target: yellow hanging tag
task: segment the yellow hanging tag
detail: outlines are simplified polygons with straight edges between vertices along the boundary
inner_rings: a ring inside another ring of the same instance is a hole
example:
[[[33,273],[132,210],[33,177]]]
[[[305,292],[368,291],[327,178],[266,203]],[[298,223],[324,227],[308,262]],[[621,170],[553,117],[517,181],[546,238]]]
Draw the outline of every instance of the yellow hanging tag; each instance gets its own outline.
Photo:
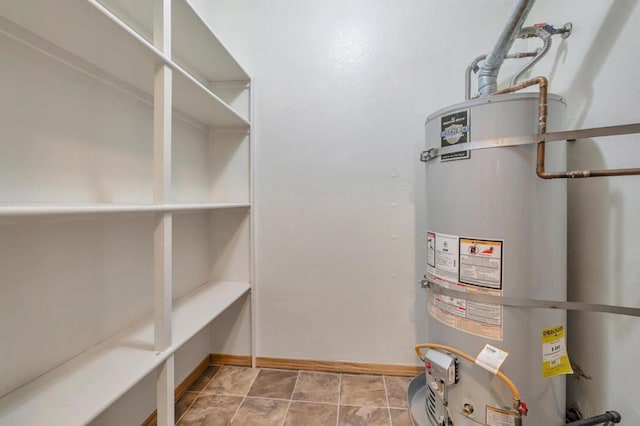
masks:
[[[553,327],[542,329],[542,348],[543,352],[542,373],[544,378],[573,373],[567,353],[566,346],[565,332],[563,324]]]

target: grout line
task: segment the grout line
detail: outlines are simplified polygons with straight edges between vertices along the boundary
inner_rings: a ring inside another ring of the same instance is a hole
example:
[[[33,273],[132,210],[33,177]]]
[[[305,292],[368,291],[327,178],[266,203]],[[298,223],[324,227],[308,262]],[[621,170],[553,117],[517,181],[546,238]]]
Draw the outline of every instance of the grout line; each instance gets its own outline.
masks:
[[[237,366],[218,364],[220,365],[215,365],[220,367],[212,377],[205,387],[200,391],[199,391],[201,395],[221,395],[239,397],[245,396],[243,395],[237,395],[224,393],[220,393],[208,391],[205,391],[208,387],[213,381],[221,372],[224,368],[233,369],[248,368],[243,366]]]
[[[391,413],[390,408],[388,392],[385,375],[384,377],[384,374],[382,377],[385,391],[385,395],[387,403],[387,409],[389,417],[389,426],[393,426],[392,423]]]
[[[208,366],[213,367],[218,367],[216,371],[212,377],[209,383],[215,378],[219,375],[223,368],[224,367],[226,367],[223,365],[211,364]]]
[[[337,413],[336,426],[339,426],[340,418],[341,397],[341,390],[342,378],[343,374],[339,372],[339,379],[338,394],[337,409]]]
[[[339,405],[339,404],[335,402],[317,401],[301,399],[297,399],[293,400],[293,399],[291,400],[295,402],[308,403],[314,404],[333,405]],[[270,398],[273,399],[275,398]]]
[[[269,400],[282,401],[286,402],[290,401],[289,399],[279,398],[268,397],[260,396],[246,396],[246,398],[257,399]],[[235,395],[229,395],[219,394],[217,395],[226,396],[233,396]],[[234,396],[236,397],[240,397],[236,395]]]
[[[199,392],[201,394],[213,381],[220,373],[222,370],[224,366],[220,365],[217,367],[219,367],[214,374],[209,380],[203,387]],[[210,364],[209,366],[214,366]]]
[[[293,396],[295,395],[296,391],[300,376],[301,370],[298,370],[298,372],[295,384],[291,395],[290,399],[293,400]]]
[[[298,370],[296,380],[289,399],[257,396],[249,396],[248,393],[255,382],[260,372],[266,369],[260,368],[255,369],[259,371],[254,377],[247,389],[244,395],[231,395],[223,393],[213,393],[205,392],[205,390],[221,372],[224,367],[235,368],[243,368],[243,367],[220,365],[216,365],[220,367],[202,389],[196,392],[192,391],[187,392],[197,394],[193,401],[185,410],[183,414],[176,422],[177,423],[182,420],[191,409],[199,397],[206,395],[220,395],[236,397],[241,397],[242,399],[230,421],[234,422],[240,409],[248,397],[249,398],[284,401],[288,402],[287,408],[281,426],[284,426],[293,400],[293,396],[297,388],[302,370]],[[344,373],[326,373],[329,374],[337,374],[339,378],[338,389],[338,398],[337,403],[301,400],[296,402],[331,405],[336,405],[337,411],[336,426],[340,425],[340,411],[342,406],[351,406],[348,404],[343,405],[341,401],[342,392],[341,391]],[[387,408],[389,419],[389,424],[393,426],[391,415],[391,406],[389,402],[389,393],[385,375],[381,375],[385,392],[386,403],[387,407],[376,407],[379,408]],[[305,372],[323,373],[324,372],[306,371]],[[293,371],[291,370],[280,370],[283,371]]]
[[[251,388],[255,382],[261,370],[260,368],[256,368],[258,371],[247,390],[241,402],[235,412],[229,423],[230,424],[232,424],[236,417],[240,409],[244,403],[247,397],[247,395]]]
[[[178,424],[191,408],[194,404],[196,400],[200,397],[200,393],[196,393],[196,396],[191,403],[184,411],[181,416],[177,419],[174,418],[175,423]],[[175,406],[177,403],[178,402],[174,403],[174,415],[175,413]]]
[[[187,413],[195,403],[197,399],[201,397],[204,391],[207,387],[214,379],[219,374],[223,367],[221,364],[217,367],[219,367],[209,381],[205,384],[201,390],[195,392],[187,390],[185,394],[190,392],[192,393],[196,393],[195,397],[189,406],[185,409],[183,413],[178,419],[174,419],[176,424],[177,424],[184,418]],[[174,403],[174,415],[175,413],[175,405],[177,402],[176,400]],[[209,364],[207,368],[214,365],[213,364]],[[182,397],[185,395],[183,393]]]
[[[294,393],[297,386],[300,375],[300,371],[298,370],[295,383],[291,393],[290,396],[285,414],[281,426],[284,426],[286,419],[288,415]]]

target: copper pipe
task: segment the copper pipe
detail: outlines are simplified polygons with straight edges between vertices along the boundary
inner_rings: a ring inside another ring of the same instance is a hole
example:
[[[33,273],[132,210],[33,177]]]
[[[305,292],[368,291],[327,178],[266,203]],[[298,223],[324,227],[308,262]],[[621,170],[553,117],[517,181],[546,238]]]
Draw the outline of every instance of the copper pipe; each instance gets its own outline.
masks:
[[[547,96],[548,82],[545,77],[536,77],[534,78],[495,92],[491,95],[497,95],[510,93],[518,91],[536,84],[540,86],[539,105],[539,122],[536,171],[537,176],[543,179],[558,179],[577,178],[600,177],[640,175],[640,168],[597,170],[573,170],[562,172],[545,172],[545,140],[547,120]]]
[[[545,179],[570,178],[606,177],[621,176],[640,175],[640,168],[630,168],[626,169],[618,169],[596,170],[575,170],[563,172],[544,172],[545,177],[541,176]]]
[[[546,132],[547,114],[547,92],[548,82],[546,78],[540,76],[519,83],[513,86],[495,92],[491,95],[497,95],[515,92],[534,85],[539,85],[540,89],[539,96],[539,119],[538,117],[539,125],[538,134],[540,143],[544,141],[544,136]],[[543,152],[544,154],[544,147]]]

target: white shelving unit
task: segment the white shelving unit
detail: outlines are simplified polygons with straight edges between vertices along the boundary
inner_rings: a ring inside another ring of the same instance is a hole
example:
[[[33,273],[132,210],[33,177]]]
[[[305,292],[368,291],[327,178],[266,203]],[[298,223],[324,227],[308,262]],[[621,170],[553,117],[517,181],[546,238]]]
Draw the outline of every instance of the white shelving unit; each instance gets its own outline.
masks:
[[[12,370],[0,391],[0,425],[53,424],[76,425],[89,423],[150,373],[158,372],[156,395],[159,425],[174,424],[174,353],[230,306],[251,291],[253,272],[252,200],[251,79],[187,0],[9,0],[0,2],[0,48],[3,52],[5,90],[0,111],[10,124],[0,135],[0,235],[6,243],[0,251],[0,331],[9,343],[0,352],[0,362]]]
[[[154,341],[154,327],[152,318],[146,319],[99,344],[3,398],[2,403],[7,412],[2,415],[3,424],[25,425],[54,424],[67,425],[84,424],[111,404],[169,357],[207,324],[217,317],[229,305],[250,290],[248,283],[226,282],[209,282],[176,301],[173,310],[174,341],[166,350],[159,352],[153,351]]]

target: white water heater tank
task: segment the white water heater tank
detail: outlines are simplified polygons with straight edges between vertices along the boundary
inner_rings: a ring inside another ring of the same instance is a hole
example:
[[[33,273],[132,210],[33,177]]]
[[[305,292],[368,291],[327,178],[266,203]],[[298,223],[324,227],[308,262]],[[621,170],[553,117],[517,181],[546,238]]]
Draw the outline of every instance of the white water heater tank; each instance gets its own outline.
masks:
[[[526,137],[538,133],[538,93],[518,93],[476,99],[444,108],[426,119],[426,149],[460,145],[460,152],[426,161],[426,278],[443,287],[463,292],[524,299],[566,300],[566,180],[542,180],[536,176],[536,143],[531,144],[464,151],[465,142],[484,141],[499,138]],[[509,353],[500,370],[515,383],[530,411],[521,423],[533,426],[555,426],[564,424],[565,402],[565,376],[544,378],[542,368],[543,359],[542,330],[560,325],[566,326],[566,312],[559,310],[506,307],[499,304],[472,302],[427,290],[428,320],[427,341],[451,346],[475,356],[488,344]],[[459,382],[448,388],[448,409],[455,426],[495,425],[500,426],[513,424],[511,391],[495,375],[485,369],[461,360],[459,367]],[[566,104],[561,97],[549,94],[547,127],[549,132],[564,130]],[[546,170],[551,171],[566,170],[566,148],[564,142],[546,143]]]

